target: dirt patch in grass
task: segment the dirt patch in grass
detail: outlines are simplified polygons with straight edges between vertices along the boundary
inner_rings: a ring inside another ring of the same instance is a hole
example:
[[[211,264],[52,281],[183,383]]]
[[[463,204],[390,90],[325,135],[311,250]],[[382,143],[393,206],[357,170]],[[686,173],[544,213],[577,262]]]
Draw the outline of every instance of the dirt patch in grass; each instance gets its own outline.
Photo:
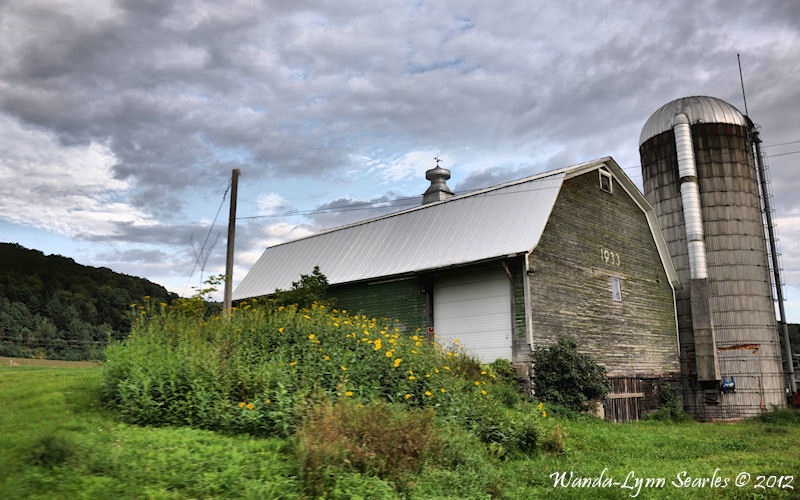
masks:
[[[69,361],[53,360],[26,358],[13,358],[0,356],[0,366],[12,367],[25,366],[50,367],[77,368],[89,368],[101,366],[103,362],[97,361]]]

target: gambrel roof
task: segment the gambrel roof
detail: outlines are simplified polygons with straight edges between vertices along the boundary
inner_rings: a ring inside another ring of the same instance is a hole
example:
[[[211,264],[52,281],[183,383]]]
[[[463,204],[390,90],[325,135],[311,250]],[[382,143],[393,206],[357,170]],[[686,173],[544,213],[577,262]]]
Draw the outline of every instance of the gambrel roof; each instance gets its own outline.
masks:
[[[309,274],[317,265],[331,285],[395,277],[484,261],[531,252],[538,244],[564,180],[601,168],[605,168],[645,212],[671,283],[678,283],[652,208],[641,193],[612,158],[607,157],[574,166],[551,171],[402,211],[332,229],[267,248],[233,293],[234,300],[271,294],[278,289],[288,289],[303,274]]]

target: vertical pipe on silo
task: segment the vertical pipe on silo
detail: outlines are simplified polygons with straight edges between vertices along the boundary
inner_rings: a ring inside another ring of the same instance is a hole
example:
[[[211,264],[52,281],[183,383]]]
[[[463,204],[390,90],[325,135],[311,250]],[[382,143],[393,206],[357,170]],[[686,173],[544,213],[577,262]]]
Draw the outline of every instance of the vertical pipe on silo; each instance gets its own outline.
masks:
[[[690,275],[691,279],[704,279],[708,277],[699,191],[698,187],[693,145],[689,121],[685,114],[679,113],[675,118],[675,124],[673,128],[675,137],[679,172],[681,186],[680,186],[689,256]]]
[[[675,139],[678,164],[681,198],[683,209],[688,251],[690,274],[689,284],[693,335],[695,347],[696,369],[698,381],[716,384],[721,377],[714,330],[703,227],[703,223],[693,143],[688,117],[682,113],[675,115],[673,128]]]

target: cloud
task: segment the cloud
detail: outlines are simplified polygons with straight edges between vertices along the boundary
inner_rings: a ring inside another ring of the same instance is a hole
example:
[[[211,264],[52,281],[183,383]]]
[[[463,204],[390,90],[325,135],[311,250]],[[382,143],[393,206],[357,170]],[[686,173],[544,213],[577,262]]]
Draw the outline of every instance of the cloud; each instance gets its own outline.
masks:
[[[428,187],[423,175],[437,154],[453,175],[449,186],[458,192],[610,155],[634,177],[639,162],[637,137],[644,121],[662,104],[685,95],[713,95],[743,108],[736,54],[741,54],[750,113],[761,126],[766,153],[787,152],[769,145],[800,140],[795,114],[800,98],[800,14],[795,1],[639,2],[506,2],[500,7],[479,1],[341,1],[333,8],[312,0],[291,2],[168,0],[157,2],[99,0],[95,2],[34,0],[0,3],[0,109],[0,217],[98,244],[164,251],[177,263],[193,259],[191,242],[205,236],[232,167],[243,172],[243,191],[268,180],[269,190],[256,192],[245,207],[265,219],[243,222],[236,232],[246,252],[270,242],[399,208],[392,203],[421,194]],[[800,209],[793,155],[770,157],[776,206],[781,214]],[[134,253],[105,253],[123,268]],[[293,209],[314,213],[290,217],[274,217]],[[367,209],[356,206],[367,201],[384,205]]]
[[[275,193],[268,193],[260,196],[257,201],[260,216],[269,216],[292,210],[291,203],[279,194]]]
[[[136,226],[155,224],[147,215],[126,201],[126,195],[131,187],[129,182],[113,177],[113,167],[117,159],[107,146],[94,142],[84,145],[61,145],[52,134],[46,131],[25,128],[15,120],[0,114],[0,127],[4,132],[0,139],[0,150],[7,152],[0,157],[0,198],[4,199],[0,207],[0,217],[13,222],[38,226],[54,232],[73,237],[90,237],[115,234],[118,223]]]

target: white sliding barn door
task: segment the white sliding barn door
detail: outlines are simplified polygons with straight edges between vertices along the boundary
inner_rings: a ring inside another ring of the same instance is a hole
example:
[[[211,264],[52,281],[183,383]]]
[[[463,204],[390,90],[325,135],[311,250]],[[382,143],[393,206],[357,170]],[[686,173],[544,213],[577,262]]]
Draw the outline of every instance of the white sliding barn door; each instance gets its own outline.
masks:
[[[499,358],[512,359],[511,289],[508,277],[498,265],[498,269],[455,272],[445,276],[437,277],[434,283],[433,303],[434,307],[434,329],[437,341],[446,346],[457,339],[467,352],[484,362],[492,362]]]

